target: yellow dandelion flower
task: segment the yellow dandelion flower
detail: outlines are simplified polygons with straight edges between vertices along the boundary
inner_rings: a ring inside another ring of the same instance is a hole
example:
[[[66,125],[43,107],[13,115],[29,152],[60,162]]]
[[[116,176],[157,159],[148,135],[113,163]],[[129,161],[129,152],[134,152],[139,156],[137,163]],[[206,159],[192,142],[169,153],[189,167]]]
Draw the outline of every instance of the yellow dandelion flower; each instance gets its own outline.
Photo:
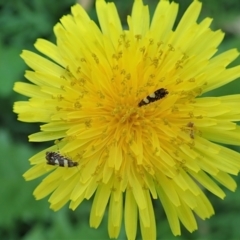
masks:
[[[29,97],[28,101],[15,102],[14,109],[20,121],[31,122],[42,122],[41,131],[29,136],[29,140],[37,142],[59,140],[57,143],[32,157],[30,161],[33,167],[24,174],[25,180],[31,180],[50,172],[33,193],[37,200],[51,194],[49,201],[53,210],[58,210],[70,200],[70,209],[76,209],[81,202],[94,196],[90,217],[90,226],[97,228],[102,220],[105,211],[108,206],[108,231],[111,238],[118,238],[123,217],[128,239],[135,239],[138,218],[143,239],[156,239],[156,225],[152,199],[158,199],[165,211],[171,229],[174,235],[181,235],[180,222],[191,232],[197,229],[195,214],[204,220],[214,214],[214,209],[202,189],[205,188],[220,198],[224,198],[225,194],[216,181],[234,192],[236,185],[230,174],[237,175],[240,169],[240,154],[216,143],[240,145],[240,128],[235,122],[240,120],[240,95],[233,95],[218,97],[200,97],[200,95],[230,82],[240,76],[240,66],[226,67],[240,54],[234,49],[216,55],[217,49],[223,38],[223,32],[210,30],[211,18],[206,18],[199,23],[197,21],[201,8],[201,3],[194,0],[185,13],[177,27],[173,31],[173,26],[178,10],[178,4],[164,0],[159,1],[151,22],[148,8],[139,0],[134,1],[132,13],[127,19],[128,29],[123,29],[114,3],[107,3],[103,0],[97,0],[96,5],[100,28],[91,20],[80,5],[73,6],[71,15],[64,16],[54,28],[57,43],[53,44],[43,39],[38,39],[34,47],[48,58],[24,50],[21,56],[32,71],[27,71],[25,76],[32,84],[17,82],[14,87],[15,91]]]

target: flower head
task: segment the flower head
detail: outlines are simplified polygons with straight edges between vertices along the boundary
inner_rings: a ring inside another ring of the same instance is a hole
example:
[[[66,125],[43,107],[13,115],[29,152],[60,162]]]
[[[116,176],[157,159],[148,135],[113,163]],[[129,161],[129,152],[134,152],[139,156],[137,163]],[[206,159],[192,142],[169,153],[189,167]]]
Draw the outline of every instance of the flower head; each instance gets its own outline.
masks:
[[[226,67],[240,54],[234,49],[216,55],[217,49],[224,36],[223,32],[210,30],[211,19],[207,18],[199,23],[196,22],[201,9],[201,3],[194,0],[185,13],[177,27],[173,31],[173,26],[178,10],[177,3],[161,0],[158,4],[151,22],[148,9],[140,0],[135,0],[131,16],[127,16],[128,30],[123,30],[114,4],[97,0],[96,5],[100,28],[91,20],[80,5],[72,6],[72,15],[64,16],[54,28],[57,41],[55,45],[39,38],[34,46],[48,58],[24,50],[21,56],[33,71],[27,71],[25,76],[32,84],[17,82],[13,90],[29,97],[29,101],[15,102],[14,109],[20,121],[31,122],[42,122],[41,131],[29,136],[30,141],[40,142],[45,141],[58,140],[57,143],[32,157],[30,161],[34,166],[23,175],[28,181],[50,172],[33,193],[38,200],[50,194],[51,209],[58,210],[70,200],[70,208],[74,210],[85,199],[94,198],[90,219],[90,226],[98,228],[108,204],[109,212],[109,235],[116,238],[119,233],[124,212],[124,221],[128,239],[135,239],[139,219],[143,239],[156,239],[155,215],[151,199],[158,199],[163,207],[174,235],[180,235],[180,222],[192,233],[197,227],[194,213],[204,220],[214,214],[213,208],[203,191],[201,185],[220,198],[224,198],[225,194],[216,182],[220,183],[231,190],[235,190],[236,184],[229,174],[237,175],[240,169],[240,154],[218,144],[222,143],[240,145],[240,130],[235,122],[240,120],[240,95],[234,95],[218,97],[199,97],[204,93],[228,83],[240,76],[240,66],[230,68]]]

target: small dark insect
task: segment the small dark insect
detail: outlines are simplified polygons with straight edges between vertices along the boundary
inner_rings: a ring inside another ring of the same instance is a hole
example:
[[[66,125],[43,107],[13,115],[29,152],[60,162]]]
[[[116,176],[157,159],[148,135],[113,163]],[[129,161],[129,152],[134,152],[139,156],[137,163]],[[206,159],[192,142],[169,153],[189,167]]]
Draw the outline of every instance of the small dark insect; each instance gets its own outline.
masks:
[[[161,88],[159,89],[154,92],[150,94],[145,98],[140,101],[138,105],[140,107],[144,105],[146,105],[150,103],[154,102],[163,98],[170,92],[166,91],[168,90],[164,88]]]
[[[189,122],[187,125],[188,128],[189,126],[190,130],[190,136],[193,140],[195,138],[194,135],[194,123],[193,122]]]
[[[60,153],[56,152],[46,152],[46,156],[47,164],[55,166],[66,167],[74,167],[79,165],[78,162],[75,162],[70,159],[63,156]]]

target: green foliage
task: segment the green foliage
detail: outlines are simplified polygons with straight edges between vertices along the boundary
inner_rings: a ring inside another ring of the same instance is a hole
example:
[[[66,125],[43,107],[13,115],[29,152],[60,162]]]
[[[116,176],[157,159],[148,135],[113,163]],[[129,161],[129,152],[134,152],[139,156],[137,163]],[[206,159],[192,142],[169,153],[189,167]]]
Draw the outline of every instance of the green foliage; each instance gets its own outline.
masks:
[[[85,201],[74,213],[66,207],[56,213],[50,210],[46,199],[39,201],[35,201],[32,192],[41,180],[26,182],[21,175],[29,168],[28,159],[47,145],[41,144],[30,144],[27,139],[28,135],[39,130],[39,125],[22,123],[16,120],[16,115],[12,113],[12,105],[14,101],[23,99],[20,95],[13,93],[12,88],[15,81],[24,81],[24,71],[26,67],[19,55],[23,49],[34,50],[33,45],[37,38],[44,38],[55,42],[52,29],[62,15],[69,13],[70,7],[76,2],[72,0],[55,1],[43,0],[23,0],[19,1],[15,0],[3,1],[0,4],[0,85],[0,104],[1,108],[0,121],[0,151],[1,155],[0,166],[0,239],[22,239],[26,240],[55,239],[108,239],[107,228],[107,220],[106,216],[98,230],[89,228],[89,214],[91,207],[91,201]],[[240,219],[240,193],[239,188],[236,193],[227,192],[226,200],[222,201],[209,194],[210,199],[216,211],[216,215],[209,220],[203,221],[199,220],[199,230],[192,234],[183,230],[183,235],[176,239],[240,239],[239,223]],[[239,15],[240,1],[236,0],[203,0],[203,8],[201,19],[207,16],[214,17],[212,29],[223,29],[226,34],[225,40],[221,46],[220,51],[232,48],[240,48],[239,33],[234,27],[234,23],[239,25],[237,17]],[[160,206],[156,203],[156,212],[160,213],[156,216],[159,239],[175,239],[171,233],[164,212]],[[126,17],[130,14],[133,1],[125,0],[115,0],[124,26],[126,26]],[[218,95],[239,93],[240,85],[238,80],[212,92],[207,95]],[[192,0],[174,0],[180,3],[180,11],[179,18]],[[153,13],[158,0],[145,0],[145,4],[149,4],[149,9]],[[88,11],[93,20],[97,20],[94,5]],[[118,239],[126,239],[123,228]],[[240,64],[239,58],[234,64]],[[141,239],[140,232],[137,239]],[[239,151],[239,147],[234,149]],[[239,184],[240,180],[236,178]]]

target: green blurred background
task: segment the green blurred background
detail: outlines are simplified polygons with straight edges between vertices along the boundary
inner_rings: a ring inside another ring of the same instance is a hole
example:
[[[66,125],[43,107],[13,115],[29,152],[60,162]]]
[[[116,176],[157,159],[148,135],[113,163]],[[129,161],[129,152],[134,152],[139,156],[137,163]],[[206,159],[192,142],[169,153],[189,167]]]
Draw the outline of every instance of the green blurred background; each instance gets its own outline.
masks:
[[[89,212],[91,208],[91,201],[86,201],[73,212],[67,206],[56,213],[49,209],[47,198],[35,202],[32,192],[42,179],[38,179],[30,182],[25,182],[22,175],[29,167],[28,159],[34,154],[53,143],[28,143],[28,135],[39,130],[39,125],[17,122],[17,117],[12,111],[13,101],[27,99],[11,91],[15,81],[24,81],[24,72],[27,67],[19,56],[23,49],[34,50],[33,45],[37,38],[44,38],[55,42],[52,29],[62,15],[70,13],[70,6],[76,2],[72,0],[53,1],[45,0],[1,0],[0,5],[0,102],[1,109],[0,120],[0,151],[1,155],[0,172],[0,239],[44,240],[49,239],[108,239],[107,226],[107,218],[105,217],[98,230],[89,228]],[[198,220],[199,230],[191,234],[182,227],[182,236],[177,239],[240,239],[240,188],[234,193],[226,190],[227,196],[224,201],[206,192],[214,207],[217,214],[209,220],[204,221]],[[226,34],[224,41],[218,50],[222,51],[232,48],[240,48],[240,0],[203,0],[203,9],[200,19],[209,16],[214,18],[212,29],[222,29]],[[157,200],[153,202],[156,209],[156,217],[158,232],[158,239],[175,239],[172,235],[164,213]],[[116,0],[115,2],[118,7],[122,22],[126,27],[126,16],[131,13],[132,0]],[[216,95],[240,93],[240,80],[234,82],[212,92],[207,95]],[[93,20],[97,21],[95,10],[94,1],[82,0],[86,7],[89,14]],[[179,18],[192,0],[176,0],[180,5],[180,11]],[[158,0],[144,0],[152,12]],[[126,239],[123,227],[118,239]],[[239,58],[233,65],[240,64]],[[139,231],[137,240],[142,238]],[[240,177],[235,177],[236,181],[240,182]],[[240,147],[231,147],[238,151]]]

